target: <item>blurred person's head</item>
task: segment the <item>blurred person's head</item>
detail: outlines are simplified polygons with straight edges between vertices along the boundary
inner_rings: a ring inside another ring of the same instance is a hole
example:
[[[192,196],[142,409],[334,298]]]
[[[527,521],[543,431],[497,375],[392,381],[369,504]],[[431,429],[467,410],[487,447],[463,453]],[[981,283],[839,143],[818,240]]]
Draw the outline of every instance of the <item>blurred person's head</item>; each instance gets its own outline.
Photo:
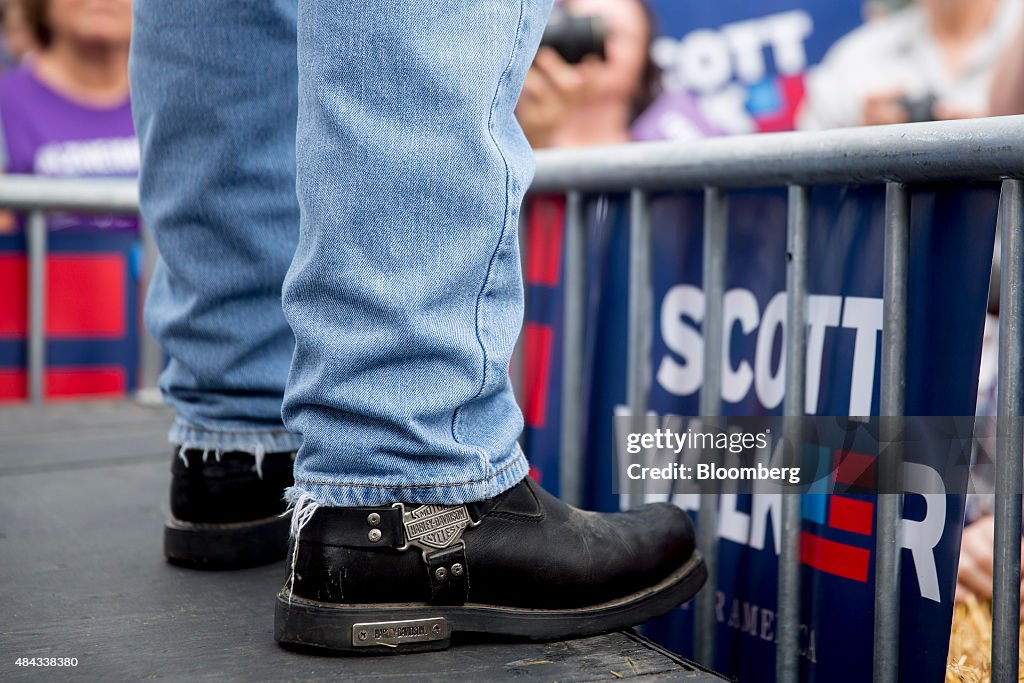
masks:
[[[650,104],[655,95],[659,79],[658,69],[651,57],[651,44],[656,36],[653,15],[644,0],[567,0],[562,6],[572,14],[580,16],[596,16],[603,19],[607,30],[604,61],[594,58],[585,59],[578,67],[584,82],[583,102],[629,102],[633,118]]]
[[[23,0],[27,19],[36,41],[44,51],[63,45],[83,50],[126,50],[129,44],[131,28],[131,0]]]
[[[984,21],[992,17],[993,8],[1001,0],[913,0],[920,6],[932,17],[951,15],[959,18],[975,16]]]
[[[131,0],[23,0],[29,26],[39,47],[33,56],[32,69],[35,76],[53,90],[76,101],[102,107],[119,106],[127,98],[129,89],[128,60],[131,30]]]
[[[2,28],[4,47],[11,63],[17,64],[23,60],[26,55],[36,48],[36,42],[27,20],[23,0],[3,0],[0,4],[0,28]]]
[[[656,34],[653,16],[644,0],[565,0],[559,8],[572,16],[599,17],[605,27],[604,59],[589,54],[578,64],[567,63],[552,47],[542,47],[530,70],[516,110],[517,116],[527,137],[535,147],[613,144],[630,141],[630,123],[655,99],[660,73],[651,56],[651,46]]]

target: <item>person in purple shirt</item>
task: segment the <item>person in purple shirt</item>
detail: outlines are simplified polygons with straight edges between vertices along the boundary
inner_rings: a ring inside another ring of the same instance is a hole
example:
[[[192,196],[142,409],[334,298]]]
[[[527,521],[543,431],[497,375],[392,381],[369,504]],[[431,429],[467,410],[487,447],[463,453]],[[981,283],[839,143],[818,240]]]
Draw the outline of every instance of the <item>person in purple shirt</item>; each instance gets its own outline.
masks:
[[[128,81],[128,53],[131,24],[131,0],[107,0],[85,3],[75,0],[22,0],[26,18],[39,48],[23,66],[0,76],[0,168],[6,173],[31,174],[60,177],[136,176],[139,168],[139,151],[131,114]],[[80,229],[137,230],[137,219],[126,217],[51,214],[48,218],[50,230]],[[9,215],[0,219],[0,231],[11,231],[16,226]]]

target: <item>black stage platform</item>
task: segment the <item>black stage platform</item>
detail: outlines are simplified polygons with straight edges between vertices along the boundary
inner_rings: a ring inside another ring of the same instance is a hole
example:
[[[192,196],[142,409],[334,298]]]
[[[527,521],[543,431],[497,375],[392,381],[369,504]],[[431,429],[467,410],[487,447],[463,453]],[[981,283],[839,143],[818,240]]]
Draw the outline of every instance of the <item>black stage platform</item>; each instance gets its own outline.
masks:
[[[272,639],[273,598],[285,575],[284,563],[253,570],[220,573],[190,571],[169,565],[162,559],[162,529],[171,452],[165,437],[171,414],[165,409],[124,402],[53,404],[40,408],[16,405],[0,407],[0,681],[105,680],[215,680],[274,681],[334,679],[386,681],[588,681],[638,678],[644,681],[722,681],[629,632],[544,644],[479,642],[462,644],[443,652],[393,657],[354,658],[328,657],[284,651]],[[18,667],[14,664],[18,657],[78,658],[75,668]]]

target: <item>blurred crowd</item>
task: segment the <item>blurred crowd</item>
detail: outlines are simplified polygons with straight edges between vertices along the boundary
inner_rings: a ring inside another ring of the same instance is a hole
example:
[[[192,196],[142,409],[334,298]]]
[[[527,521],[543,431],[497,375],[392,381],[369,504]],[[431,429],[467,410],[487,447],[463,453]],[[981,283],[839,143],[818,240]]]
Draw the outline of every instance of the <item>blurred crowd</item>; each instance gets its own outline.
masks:
[[[798,129],[817,129],[1006,114],[1024,111],[1024,0],[869,0],[863,4],[866,23],[838,41],[807,77],[806,94],[795,120]],[[4,72],[0,79],[0,167],[4,172],[70,176],[127,175],[137,170],[136,144],[132,138],[127,69],[131,17],[130,0],[0,0],[3,45],[0,60]],[[650,7],[642,0],[562,0],[555,12],[574,17],[591,17],[600,22],[600,33],[589,53],[566,55],[559,45],[543,45],[528,76],[517,112],[527,137],[535,147],[567,147],[624,143],[636,138],[635,121],[663,92],[651,45],[660,32]],[[692,112],[695,127],[706,136],[722,132],[699,121],[700,112]]]
[[[796,116],[796,128],[807,130],[977,117],[1024,112],[1024,4],[1018,0],[881,0],[865,4],[866,23],[838,41],[808,76],[806,95]],[[642,0],[566,0],[561,6],[570,14],[601,16],[608,29],[606,56],[589,55],[579,64],[568,64],[553,48],[541,47],[517,109],[526,134],[536,148],[621,143],[635,137],[635,120],[660,95],[657,68],[651,57],[651,45],[658,32],[651,14]],[[689,111],[690,130],[709,135],[721,133],[697,111]]]
[[[866,22],[834,44],[806,80],[806,94],[796,116],[796,127],[807,130],[1024,113],[1024,0],[874,0],[864,4]],[[136,175],[140,157],[131,119],[127,70],[131,24],[131,0],[0,0],[3,42],[0,61],[0,172],[71,177]],[[565,16],[591,18],[596,38],[578,52],[554,42],[539,49],[516,110],[525,134],[536,148],[622,144],[638,138],[637,120],[665,92],[651,46],[660,32],[650,7],[642,0],[563,0],[555,10]],[[957,597],[973,593],[985,596],[991,592],[992,552],[991,516],[982,513],[965,535]],[[135,229],[134,221],[66,216],[51,218],[50,229]],[[693,109],[688,130],[711,136],[722,133]],[[17,217],[0,213],[0,233],[18,231]],[[983,380],[982,393],[994,387],[994,373],[987,386]]]

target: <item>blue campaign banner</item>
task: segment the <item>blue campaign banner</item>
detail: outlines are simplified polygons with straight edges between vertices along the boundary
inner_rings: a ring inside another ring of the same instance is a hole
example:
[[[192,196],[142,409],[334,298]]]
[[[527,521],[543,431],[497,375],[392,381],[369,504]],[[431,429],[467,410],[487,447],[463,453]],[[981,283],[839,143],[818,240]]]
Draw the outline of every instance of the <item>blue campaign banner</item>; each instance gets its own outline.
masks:
[[[998,192],[993,188],[917,187],[913,192],[908,326],[907,413],[913,415],[974,415]],[[884,188],[815,188],[810,241],[807,414],[823,415],[878,414],[884,211]],[[860,681],[871,679],[875,499],[871,496],[806,495],[803,504],[801,661],[805,681]],[[727,362],[723,372],[723,412],[728,415],[779,415],[784,392],[782,354],[785,323],[785,193],[781,191],[731,192],[725,307]],[[588,302],[586,325],[585,505],[609,511],[630,504],[612,493],[613,462],[612,417],[625,411],[625,360],[628,266],[628,204],[624,196],[601,196],[588,200]],[[649,407],[656,414],[696,415],[702,377],[704,300],[701,288],[702,198],[694,193],[656,197],[652,205],[654,322]],[[779,495],[722,495],[717,605],[718,670],[743,680],[772,680],[774,669]],[[963,495],[910,495],[906,497],[902,587],[902,674],[905,680],[943,680],[964,506]],[[557,491],[557,418],[527,430],[524,440],[539,479]],[[679,652],[692,655],[692,610],[686,606],[646,626],[646,633]],[[558,286],[533,299],[527,319],[558,329]],[[695,496],[677,495],[673,501],[694,513],[699,503]],[[560,350],[546,369],[551,384],[560,372]]]
[[[861,0],[721,0],[709,2],[670,0],[650,0],[660,37],[653,46],[653,57],[664,73],[664,94],[636,124],[635,130],[639,139],[683,139],[713,135],[792,130],[796,113],[804,95],[804,81],[809,69],[821,61],[829,47],[864,21]]]

